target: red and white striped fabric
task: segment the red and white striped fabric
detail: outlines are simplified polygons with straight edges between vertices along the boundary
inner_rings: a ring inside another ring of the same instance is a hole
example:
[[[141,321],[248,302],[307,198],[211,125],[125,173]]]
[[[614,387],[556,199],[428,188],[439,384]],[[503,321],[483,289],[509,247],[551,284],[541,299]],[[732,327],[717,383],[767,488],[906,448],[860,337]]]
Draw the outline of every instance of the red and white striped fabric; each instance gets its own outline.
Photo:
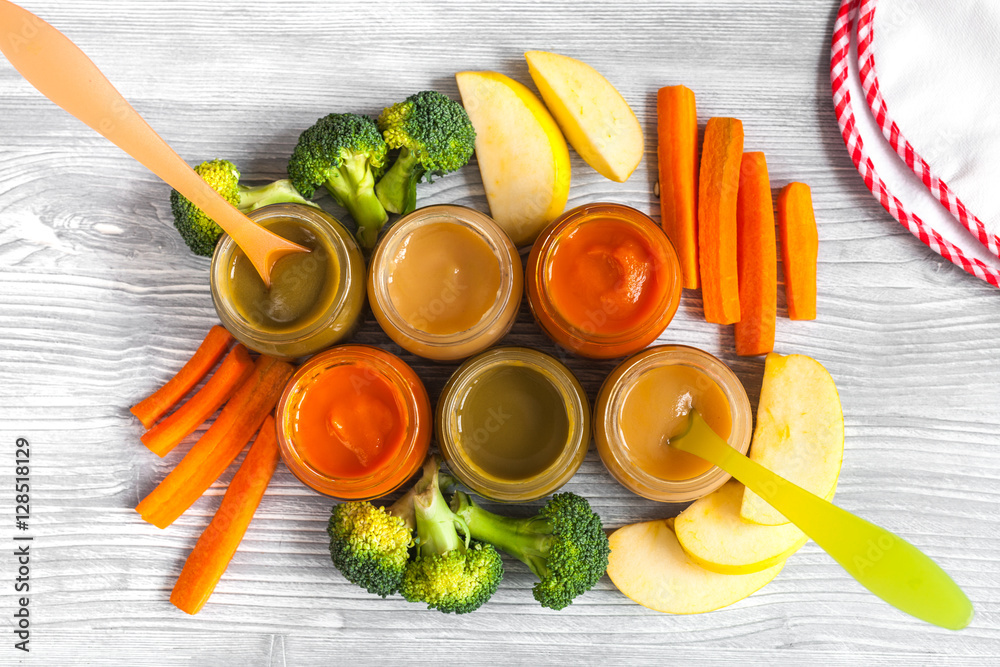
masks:
[[[1000,238],[991,233],[910,145],[891,116],[880,92],[874,65],[873,47],[874,19],[877,0],[842,0],[834,30],[831,59],[831,79],[834,105],[843,138],[853,161],[868,188],[888,212],[908,230],[938,254],[994,286],[1000,286]],[[869,105],[852,105],[852,90]]]
[[[861,82],[869,107],[883,135],[903,161],[921,180],[930,191],[959,221],[969,231],[995,256],[1000,256],[1000,238],[988,232],[982,221],[973,214],[906,139],[897,123],[893,119],[881,93],[875,67],[874,30],[874,20],[878,0],[862,0],[857,26],[858,50]]]

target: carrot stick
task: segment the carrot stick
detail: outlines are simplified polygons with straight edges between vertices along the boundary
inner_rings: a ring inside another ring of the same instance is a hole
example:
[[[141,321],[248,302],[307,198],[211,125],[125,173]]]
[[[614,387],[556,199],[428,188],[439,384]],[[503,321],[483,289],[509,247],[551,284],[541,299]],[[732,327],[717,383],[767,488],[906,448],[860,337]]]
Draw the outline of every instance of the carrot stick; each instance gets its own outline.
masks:
[[[188,435],[193,432],[221,406],[248,375],[255,365],[246,347],[241,344],[236,344],[206,384],[191,398],[178,409],[144,434],[140,439],[150,450],[162,457],[168,453]]]
[[[692,91],[683,85],[660,88],[657,97],[658,151],[661,219],[661,225],[676,249],[681,266],[682,286],[689,289],[699,288],[697,213],[698,175],[697,144],[698,132],[695,97]]]
[[[170,380],[151,395],[134,406],[130,410],[141,422],[147,430],[199,382],[226,352],[234,337],[222,326],[215,325],[210,330],[194,354],[178,372]]]
[[[775,334],[777,299],[777,263],[774,213],[765,157],[762,152],[743,153],[740,175],[737,206],[739,294],[741,318],[735,325],[736,354],[744,356],[762,355],[773,351]]]
[[[722,324],[728,324],[740,321],[740,308],[738,280],[736,206],[744,135],[741,121],[733,118],[712,118],[706,124],[700,169],[698,204],[699,261],[705,321]]]
[[[220,505],[208,527],[204,531],[187,559],[170,597],[171,603],[188,614],[197,614],[213,592],[242,540],[275,470],[279,457],[274,416],[268,415],[246,457],[231,482]]]
[[[818,235],[809,185],[794,182],[784,186],[777,199],[778,224],[781,240],[787,302],[789,318],[795,320],[816,320],[816,280],[818,245]]]
[[[230,465],[275,406],[294,368],[289,364],[262,354],[257,360],[254,370],[228,401],[213,424],[169,474],[136,508],[144,520],[161,528],[167,527],[189,508]]]

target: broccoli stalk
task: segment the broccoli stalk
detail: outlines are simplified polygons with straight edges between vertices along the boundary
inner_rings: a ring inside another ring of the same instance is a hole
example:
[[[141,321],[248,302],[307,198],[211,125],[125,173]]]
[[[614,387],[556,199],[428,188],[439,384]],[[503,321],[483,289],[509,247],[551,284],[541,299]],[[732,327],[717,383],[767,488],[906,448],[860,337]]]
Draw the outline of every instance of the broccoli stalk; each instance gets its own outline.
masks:
[[[481,508],[465,493],[457,492],[452,497],[451,508],[457,516],[464,520],[473,539],[486,542],[524,562],[540,580],[533,588],[534,597],[543,606],[554,609],[561,609],[568,605],[578,596],[591,589],[606,571],[610,548],[599,517],[584,498],[571,493],[556,494],[533,518],[515,518],[497,515]]]
[[[416,185],[422,179],[453,172],[466,164],[474,152],[476,134],[468,115],[461,104],[436,91],[423,91],[383,110],[377,121],[389,149],[401,149],[396,161],[375,187],[375,192],[387,211],[403,214],[411,212],[416,207]]]
[[[399,591],[408,602],[424,602],[431,608],[448,613],[467,613],[479,608],[495,593],[503,575],[503,568],[500,556],[492,546],[470,541],[463,521],[452,512],[440,489],[438,459],[432,455],[424,466],[424,476],[417,486],[417,492],[413,498],[416,527],[416,556],[406,567]],[[466,533],[464,538],[458,534],[458,527]]]
[[[469,543],[468,539],[459,535],[456,529],[460,526],[467,533],[464,523],[460,523],[451,511],[447,501],[436,485],[431,484],[427,491],[416,495],[413,502],[417,527],[416,549],[418,557],[424,557],[445,554],[449,552],[465,552]]]
[[[220,159],[200,163],[194,170],[215,190],[221,194],[228,202],[245,214],[263,206],[278,203],[296,203],[316,207],[316,205],[302,197],[287,178],[263,186],[249,187],[239,184],[240,171],[232,162]],[[175,226],[189,248],[197,255],[211,256],[218,241],[224,232],[220,226],[193,203],[175,190],[171,190],[170,200]]]
[[[392,166],[378,182],[375,188],[376,194],[386,210],[395,213],[406,214],[416,209],[416,186],[426,170],[420,165],[419,154],[403,147]]]
[[[369,118],[355,114],[328,114],[302,133],[289,161],[288,172],[294,187],[306,197],[311,198],[320,185],[324,185],[338,203],[345,207],[358,225],[357,238],[364,249],[374,248],[379,232],[389,217],[374,193],[375,180],[384,172],[387,146],[375,123]]]
[[[294,187],[289,179],[281,179],[265,185],[250,187],[239,185],[239,200],[236,208],[245,213],[275,203],[298,203],[315,208],[319,208],[317,204],[305,199]]]
[[[368,158],[363,155],[355,155],[344,160],[340,168],[329,173],[325,185],[336,201],[346,208],[359,227],[356,234],[362,248],[369,249],[374,247],[381,229],[388,219],[388,215],[374,192],[375,178],[372,170],[368,165]]]

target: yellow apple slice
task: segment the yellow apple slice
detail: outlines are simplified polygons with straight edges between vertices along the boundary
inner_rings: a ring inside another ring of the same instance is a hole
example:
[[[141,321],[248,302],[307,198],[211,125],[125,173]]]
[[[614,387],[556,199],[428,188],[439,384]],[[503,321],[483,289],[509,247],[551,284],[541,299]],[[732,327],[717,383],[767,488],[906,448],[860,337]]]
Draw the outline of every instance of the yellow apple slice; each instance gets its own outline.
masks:
[[[809,357],[801,355],[782,356],[772,353],[767,355],[753,438],[749,458],[777,474],[823,498],[831,500],[836,488],[844,454],[844,424],[842,408],[837,389],[830,375],[820,363]],[[787,519],[748,488],[743,497],[740,515],[745,521],[763,525],[788,525]]]
[[[693,614],[711,611],[730,605],[750,595],[771,581],[783,567],[783,562],[761,572],[745,575],[725,575],[706,570],[690,560],[680,546],[667,521],[660,520],[628,525],[615,531],[609,538],[611,550],[607,572],[614,585],[625,595],[641,605],[658,611],[676,614]]]
[[[742,520],[739,513],[745,487],[735,480],[731,480],[718,490],[696,501],[676,518],[674,526],[679,543],[690,558],[704,568],[724,575],[748,574],[767,570],[781,563],[801,547],[809,538],[794,525],[764,526],[748,523]]]
[[[456,77],[463,104],[477,133],[475,144],[477,159],[492,217],[508,234],[516,246],[530,245],[545,226],[563,212],[568,198],[570,183],[570,165],[567,145],[557,124],[542,102],[524,85],[496,72],[459,72]]]
[[[540,51],[528,51],[525,55],[532,79],[569,142],[580,156],[593,168],[608,179],[619,182],[626,181],[640,162],[644,149],[644,141],[641,127],[633,111],[618,91],[599,73],[587,64],[566,56]]]

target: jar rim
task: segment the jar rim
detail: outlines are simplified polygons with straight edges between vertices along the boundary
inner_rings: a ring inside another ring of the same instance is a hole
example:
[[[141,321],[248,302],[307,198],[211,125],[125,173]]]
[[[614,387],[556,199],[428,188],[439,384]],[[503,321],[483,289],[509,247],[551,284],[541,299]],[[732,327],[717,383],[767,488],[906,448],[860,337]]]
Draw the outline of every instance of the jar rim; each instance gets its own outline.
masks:
[[[507,235],[492,218],[474,209],[459,205],[448,204],[422,207],[406,215],[392,225],[380,240],[371,258],[369,270],[369,283],[372,287],[370,298],[378,307],[391,326],[423,347],[445,349],[472,341],[488,332],[497,320],[509,309],[513,300],[520,301],[520,291],[515,289],[520,272],[520,257]],[[415,228],[436,223],[448,223],[457,224],[471,231],[489,247],[497,261],[502,276],[497,298],[476,324],[466,330],[447,334],[433,334],[420,329],[410,323],[398,312],[388,291],[390,272],[384,268],[391,260],[399,246]]]
[[[530,348],[511,346],[491,348],[467,360],[450,377],[438,401],[436,427],[439,448],[456,477],[478,494],[494,500],[508,502],[524,502],[538,499],[553,493],[570,479],[580,467],[589,449],[591,430],[590,424],[591,414],[588,398],[578,380],[566,366],[552,356]],[[528,367],[546,380],[559,394],[565,408],[569,426],[561,452],[545,469],[529,477],[515,480],[506,480],[488,474],[469,459],[459,438],[457,406],[462,404],[474,381],[489,370],[510,365]]]
[[[732,476],[716,466],[692,478],[680,480],[668,480],[653,475],[640,467],[629,454],[620,420],[624,402],[629,392],[639,378],[652,369],[675,365],[687,366],[704,374],[720,388],[729,403],[732,427],[728,442],[743,455],[748,451],[752,433],[752,411],[745,389],[737,376],[726,364],[712,354],[691,346],[671,344],[651,347],[628,358],[612,371],[599,391],[598,410],[603,406],[603,414],[595,414],[595,422],[602,424],[608,452],[616,466],[605,464],[609,471],[622,484],[639,495],[655,500],[670,502],[689,502],[708,494],[722,486]],[[615,467],[627,473],[630,478],[622,479]],[[600,452],[603,460],[604,454],[603,448]]]
[[[305,223],[308,228],[319,235],[334,251],[338,269],[338,278],[336,288],[330,304],[305,327],[273,332],[264,331],[251,324],[235,307],[229,299],[223,298],[220,285],[235,253],[243,251],[227,233],[221,237],[213,253],[210,270],[210,283],[213,302],[221,321],[237,338],[258,340],[265,344],[294,345],[307,340],[327,327],[329,323],[343,308],[349,296],[352,282],[361,278],[353,275],[349,246],[345,236],[336,233],[330,228],[335,225],[344,227],[336,218],[322,210],[300,204],[283,203],[264,206],[249,212],[247,216],[255,222],[262,225],[270,220],[290,218]]]
[[[608,202],[598,202],[579,206],[564,213],[543,231],[539,242],[532,248],[528,282],[537,296],[528,301],[536,318],[541,314],[562,334],[575,343],[579,341],[579,348],[613,349],[636,342],[640,349],[654,341],[671,322],[680,303],[681,293],[680,264],[671,241],[656,222],[640,211],[627,205]],[[657,264],[654,268],[661,275],[668,275],[670,281],[649,317],[625,330],[612,333],[599,333],[570,322],[556,307],[549,288],[547,279],[556,250],[565,236],[574,230],[599,219],[610,219],[628,224],[656,249]],[[582,351],[585,356],[599,356]],[[621,356],[621,353],[600,356]],[[540,322],[547,333],[549,328]]]
[[[296,371],[287,384],[276,408],[279,451],[287,467],[301,481],[322,494],[342,499],[365,500],[379,497],[392,492],[408,480],[423,462],[429,447],[430,436],[425,430],[430,427],[421,415],[430,416],[430,402],[425,388],[417,375],[402,359],[380,348],[359,344],[348,344],[331,348],[312,357]],[[362,364],[371,372],[389,384],[401,399],[405,420],[404,443],[389,465],[380,467],[361,477],[337,478],[318,470],[307,462],[298,452],[291,431],[294,416],[293,411],[311,385],[323,372],[347,364]],[[394,484],[385,485],[387,480],[396,480]]]

